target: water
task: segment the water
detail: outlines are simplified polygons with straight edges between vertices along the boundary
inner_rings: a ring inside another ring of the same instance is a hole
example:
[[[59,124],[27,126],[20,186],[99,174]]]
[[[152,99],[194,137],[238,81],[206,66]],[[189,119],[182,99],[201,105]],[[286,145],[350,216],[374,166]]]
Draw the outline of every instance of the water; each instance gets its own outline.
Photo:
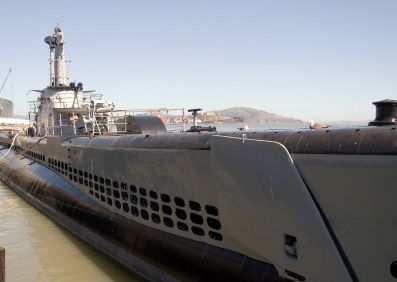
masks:
[[[108,281],[142,281],[126,271],[106,256],[72,234],[56,224],[24,200],[0,181],[0,245],[6,249],[6,281],[19,282],[33,282],[60,281],[64,282],[87,281],[103,282]]]

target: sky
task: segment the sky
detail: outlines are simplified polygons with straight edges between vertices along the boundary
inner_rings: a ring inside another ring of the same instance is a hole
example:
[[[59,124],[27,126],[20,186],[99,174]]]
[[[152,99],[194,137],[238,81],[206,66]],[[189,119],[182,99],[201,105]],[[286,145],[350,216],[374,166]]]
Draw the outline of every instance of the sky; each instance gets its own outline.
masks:
[[[327,121],[363,121],[375,119],[375,109],[372,102],[388,98],[397,100],[397,0],[328,0],[271,0],[252,1],[217,0],[73,1],[33,1],[1,0],[0,8],[0,84],[11,67],[13,71],[1,95],[15,102],[14,113],[25,114],[28,110],[27,101],[37,99],[37,93],[27,95],[28,90],[45,88],[49,83],[49,49],[42,39],[51,34],[58,22],[65,35],[65,54],[70,63],[69,72],[70,81],[83,82],[85,90],[96,90],[121,108],[202,108],[207,111],[239,106],[250,107],[304,120]]]

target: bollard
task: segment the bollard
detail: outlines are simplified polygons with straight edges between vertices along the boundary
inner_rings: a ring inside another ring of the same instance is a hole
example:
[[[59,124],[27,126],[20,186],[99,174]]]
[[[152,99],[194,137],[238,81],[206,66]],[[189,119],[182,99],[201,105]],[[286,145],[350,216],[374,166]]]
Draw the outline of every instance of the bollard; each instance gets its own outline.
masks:
[[[0,248],[0,282],[5,282],[5,249],[1,247]]]

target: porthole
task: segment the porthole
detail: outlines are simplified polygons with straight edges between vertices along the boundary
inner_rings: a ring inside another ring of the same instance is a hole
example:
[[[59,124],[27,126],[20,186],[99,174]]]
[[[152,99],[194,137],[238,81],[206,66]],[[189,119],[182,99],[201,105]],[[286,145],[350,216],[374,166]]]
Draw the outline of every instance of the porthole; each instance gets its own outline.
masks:
[[[179,197],[175,197],[174,200],[174,201],[177,206],[184,207],[185,205],[185,203],[183,199]]]
[[[150,219],[149,218],[149,215],[147,211],[143,209],[141,209],[141,217],[146,220]]]
[[[202,228],[196,226],[192,226],[192,232],[195,234],[200,236],[204,236],[204,232]]]
[[[187,224],[178,221],[177,224],[178,229],[182,231],[188,231],[188,227]]]
[[[73,169],[73,168],[69,166],[69,172],[72,173]]]
[[[69,165],[65,164],[65,170],[68,170],[68,166]]]
[[[121,204],[120,201],[116,200],[115,203],[115,207],[119,209],[121,208]]]
[[[80,177],[79,179],[79,183],[82,184],[83,184],[83,178]]]
[[[69,174],[69,179],[72,180],[73,180],[73,178],[72,174]]]
[[[103,187],[101,184],[99,189],[101,193],[104,193],[105,191],[104,185]]]
[[[166,205],[162,205],[162,209],[163,213],[168,215],[172,215],[172,210],[170,206]]]
[[[94,175],[94,181],[97,182],[98,182],[98,176],[96,175]]]
[[[127,212],[128,214],[129,210],[129,205],[127,203],[123,203],[123,208],[124,212]]]
[[[88,173],[86,172],[84,172],[84,177],[87,178],[88,178]]]
[[[219,230],[221,228],[221,224],[219,220],[212,218],[208,217],[207,220],[208,226],[209,226],[214,229]]]
[[[111,188],[107,187],[106,190],[106,194],[110,196],[112,195],[112,191]]]
[[[202,216],[194,213],[191,213],[190,216],[191,221],[196,224],[200,224],[199,225],[203,224],[203,220]]]
[[[215,240],[222,241],[223,239],[222,235],[216,232],[210,231],[209,232],[209,236],[210,238]]]
[[[147,194],[146,190],[144,188],[140,187],[139,189],[139,193],[143,196],[146,196]]]
[[[88,186],[88,180],[84,180],[84,185],[87,186]]]
[[[180,219],[185,220],[186,220],[187,216],[186,212],[184,210],[177,208],[175,212],[177,217]]]
[[[99,198],[99,195],[96,191],[95,193],[95,197],[98,198]]]
[[[166,203],[169,203],[170,201],[170,197],[166,194],[161,194],[161,200]]]
[[[155,201],[150,201],[150,206],[153,211],[159,211],[159,207],[158,203],[154,202]]]
[[[124,191],[121,193],[121,196],[124,201],[128,201],[128,193]]]
[[[165,225],[168,227],[172,228],[174,225],[174,223],[172,219],[168,217],[164,217],[163,220]]]
[[[131,208],[131,214],[137,217],[139,216],[139,212],[138,208],[137,208],[134,206],[129,207]]]
[[[83,176],[83,174],[82,170],[79,170],[79,175],[82,176]]]
[[[201,210],[201,207],[199,203],[194,201],[189,201],[189,206],[192,210],[199,211]]]
[[[92,196],[94,194],[93,190],[89,190],[89,192]]]
[[[64,169],[64,164],[65,163],[61,162],[61,169]]]
[[[136,193],[137,191],[137,189],[135,185],[130,185],[130,190],[132,193]]]
[[[112,199],[108,197],[107,199],[107,203],[108,205],[112,205]]]
[[[100,184],[104,184],[104,182],[105,182],[103,177],[99,177],[99,180]]]
[[[98,184],[95,183],[94,186],[94,188],[97,192],[99,189],[99,188]]]
[[[146,199],[141,197],[140,200],[140,204],[141,206],[146,208],[147,206],[148,208],[148,203]]]
[[[157,224],[159,224],[161,222],[160,218],[157,214],[153,213],[152,213],[151,217],[153,222]]]
[[[113,186],[114,188],[118,188],[118,182],[117,181],[113,181]]]
[[[100,196],[101,201],[105,202],[105,196],[101,195]]]
[[[217,208],[213,206],[207,205],[205,207],[207,213],[214,216],[218,216],[219,213]]]
[[[151,198],[156,199],[158,198],[157,193],[154,191],[150,191],[149,194]]]
[[[128,187],[126,183],[121,183],[120,185],[123,190],[128,190]]]
[[[138,202],[138,197],[135,195],[130,195],[130,202],[136,205]]]
[[[77,174],[77,170],[78,169],[74,168],[74,174]]]
[[[89,174],[89,180],[92,180],[93,179],[93,175],[90,173]]]
[[[93,186],[93,182],[90,181],[88,184],[89,184],[89,188],[91,188],[92,190]]]
[[[77,176],[74,176],[74,181],[77,182],[78,180],[77,181]]]
[[[105,182],[106,185],[109,186],[111,185],[111,181],[108,179],[106,179]]]

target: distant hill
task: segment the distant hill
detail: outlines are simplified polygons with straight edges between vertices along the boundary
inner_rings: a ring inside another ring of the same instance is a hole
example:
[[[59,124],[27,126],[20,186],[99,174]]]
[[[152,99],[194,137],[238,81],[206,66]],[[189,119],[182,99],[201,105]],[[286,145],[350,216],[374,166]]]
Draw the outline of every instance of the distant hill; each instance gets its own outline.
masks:
[[[231,118],[236,121],[244,123],[258,124],[259,123],[268,123],[292,124],[303,123],[302,121],[294,118],[281,116],[261,110],[245,107],[232,107],[234,108],[223,109],[225,110],[214,111],[223,117],[227,117]]]

